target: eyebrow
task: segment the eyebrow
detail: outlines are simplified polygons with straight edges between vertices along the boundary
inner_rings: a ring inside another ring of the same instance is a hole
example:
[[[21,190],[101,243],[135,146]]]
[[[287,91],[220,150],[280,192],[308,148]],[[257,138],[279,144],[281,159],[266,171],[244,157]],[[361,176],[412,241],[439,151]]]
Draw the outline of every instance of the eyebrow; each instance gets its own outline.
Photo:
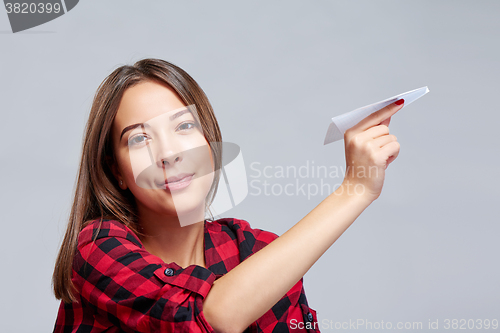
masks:
[[[181,116],[186,113],[190,113],[190,111],[186,108],[182,110],[178,112],[177,112],[173,115],[169,117],[170,122],[171,121]]]
[[[124,128],[120,136],[120,140],[121,140],[123,136],[126,132],[136,128],[139,127],[146,127],[150,128],[150,125],[146,123],[137,123],[128,126]]]
[[[126,132],[141,126],[150,128],[150,125],[146,123],[137,123],[128,126],[124,128],[120,136],[120,141]],[[169,117],[170,122],[171,121],[181,116],[186,113],[190,113],[190,112],[187,108],[180,111]]]

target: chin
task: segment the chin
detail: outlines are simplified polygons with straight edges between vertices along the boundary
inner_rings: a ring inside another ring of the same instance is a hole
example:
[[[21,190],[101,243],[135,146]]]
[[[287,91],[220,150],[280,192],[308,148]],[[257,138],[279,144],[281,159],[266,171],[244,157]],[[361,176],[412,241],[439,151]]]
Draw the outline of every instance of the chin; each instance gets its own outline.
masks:
[[[171,197],[176,209],[181,212],[184,211],[190,211],[201,205],[203,205],[205,197],[208,192],[203,188],[198,187],[195,180],[190,186],[191,187],[181,191],[176,191],[170,192]]]
[[[208,177],[204,176],[193,180],[189,187],[181,191],[171,192],[173,202],[177,215],[182,226],[194,223],[199,222],[200,218],[204,220],[206,198],[211,186],[213,177]]]

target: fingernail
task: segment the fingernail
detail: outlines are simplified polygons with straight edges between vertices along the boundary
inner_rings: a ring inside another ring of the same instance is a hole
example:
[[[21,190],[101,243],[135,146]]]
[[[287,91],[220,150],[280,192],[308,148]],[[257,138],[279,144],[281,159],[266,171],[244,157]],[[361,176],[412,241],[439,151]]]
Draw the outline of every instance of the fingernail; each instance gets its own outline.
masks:
[[[404,99],[399,99],[401,100],[396,101],[395,104],[398,105],[402,105],[404,103]]]

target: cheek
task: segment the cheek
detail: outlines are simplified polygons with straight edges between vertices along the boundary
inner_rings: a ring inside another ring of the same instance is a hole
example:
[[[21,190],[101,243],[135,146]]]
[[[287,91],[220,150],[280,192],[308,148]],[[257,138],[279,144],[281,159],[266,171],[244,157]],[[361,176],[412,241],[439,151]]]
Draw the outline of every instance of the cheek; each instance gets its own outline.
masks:
[[[194,162],[197,166],[201,177],[202,176],[207,175],[214,172],[213,158],[211,151],[208,145],[205,140],[205,145],[200,147],[196,149],[196,153],[192,155]]]
[[[134,181],[137,181],[140,174],[144,172],[148,174],[152,172],[152,166],[154,161],[151,161],[151,158],[148,149],[143,147],[139,149],[130,149],[128,156],[128,163],[130,171],[128,171],[132,174]]]
[[[118,167],[121,175],[129,185],[132,180],[133,183],[134,179],[133,166],[131,163],[131,159],[128,153],[128,149],[117,149],[119,150],[115,150],[115,154]]]
[[[215,176],[215,172],[214,161],[212,154],[212,151],[208,148],[210,147],[208,145],[206,150],[207,152],[207,156],[203,162],[203,173],[207,174],[203,177],[203,190],[205,197],[209,192],[211,187],[212,187]]]

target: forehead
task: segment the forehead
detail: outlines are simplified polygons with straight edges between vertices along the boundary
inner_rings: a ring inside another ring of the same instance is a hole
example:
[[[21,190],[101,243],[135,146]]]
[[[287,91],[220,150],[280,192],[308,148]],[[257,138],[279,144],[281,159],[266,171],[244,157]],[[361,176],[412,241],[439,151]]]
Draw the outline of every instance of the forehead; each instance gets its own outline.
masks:
[[[146,81],[138,84],[126,90],[123,95],[114,121],[114,126],[117,130],[131,124],[145,122],[158,116],[185,106],[185,105],[176,92],[169,86],[150,81]]]

